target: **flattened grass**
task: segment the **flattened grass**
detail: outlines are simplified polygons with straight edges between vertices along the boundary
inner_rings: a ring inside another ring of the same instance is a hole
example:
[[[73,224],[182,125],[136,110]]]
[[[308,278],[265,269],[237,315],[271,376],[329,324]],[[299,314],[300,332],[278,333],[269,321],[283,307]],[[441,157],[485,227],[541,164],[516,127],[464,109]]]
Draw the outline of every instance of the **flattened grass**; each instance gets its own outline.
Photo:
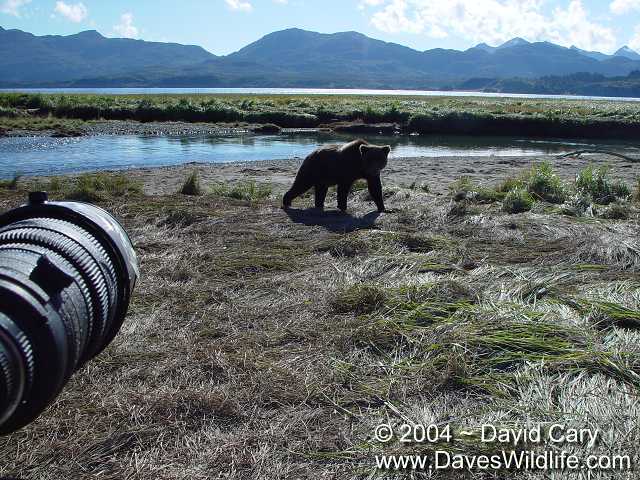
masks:
[[[384,214],[358,231],[340,230],[331,214],[319,214],[311,225],[296,222],[280,210],[275,185],[268,195],[228,193],[233,186],[204,196],[117,194],[123,187],[108,187],[109,181],[81,181],[99,187],[102,205],[122,218],[140,256],[143,274],[122,332],[106,352],[81,370],[48,413],[24,431],[0,440],[0,476],[90,478],[98,474],[121,478],[206,478],[217,475],[232,478],[404,478],[407,472],[376,472],[373,453],[426,453],[432,446],[375,443],[372,431],[381,422],[450,425],[455,439],[441,448],[458,453],[493,452],[498,446],[460,435],[461,430],[476,432],[481,424],[512,425],[550,422],[595,428],[635,459],[640,453],[634,434],[638,427],[637,390],[640,386],[640,351],[637,346],[638,298],[634,273],[640,264],[636,209],[630,209],[630,220],[582,219],[544,208],[512,218],[503,212],[500,201],[484,202],[473,215],[448,216],[452,199],[426,193],[390,196],[388,205],[412,214],[416,221],[406,222],[400,215]],[[5,209],[23,202],[25,183],[20,181],[16,191],[0,190],[0,204]],[[372,208],[362,195],[354,195],[350,203],[352,217],[365,216]],[[79,181],[60,178],[47,180],[60,198]],[[606,453],[609,444],[571,446],[579,455]],[[500,478],[520,478],[518,472],[504,471]],[[544,478],[547,472],[531,472],[531,478]]]

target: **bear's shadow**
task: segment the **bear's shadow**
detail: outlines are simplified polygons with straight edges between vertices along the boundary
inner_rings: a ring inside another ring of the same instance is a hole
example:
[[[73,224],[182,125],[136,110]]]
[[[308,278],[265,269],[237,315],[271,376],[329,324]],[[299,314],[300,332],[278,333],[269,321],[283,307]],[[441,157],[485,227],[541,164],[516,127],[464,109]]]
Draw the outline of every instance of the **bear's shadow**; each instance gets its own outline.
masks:
[[[377,211],[371,212],[361,217],[355,217],[349,213],[333,210],[328,211],[316,208],[304,209],[287,208],[285,212],[293,222],[309,226],[320,226],[334,233],[347,233],[359,230],[376,228],[375,221],[381,214]]]

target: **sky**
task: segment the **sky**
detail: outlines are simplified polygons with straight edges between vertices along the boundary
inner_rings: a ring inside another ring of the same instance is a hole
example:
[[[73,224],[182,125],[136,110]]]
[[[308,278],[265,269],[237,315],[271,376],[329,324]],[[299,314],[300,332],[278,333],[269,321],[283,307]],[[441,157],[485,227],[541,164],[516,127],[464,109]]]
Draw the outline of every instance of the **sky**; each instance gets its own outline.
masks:
[[[640,0],[179,0],[81,0],[0,0],[0,25],[6,29],[15,28],[39,35],[53,34],[66,35],[85,30],[96,30],[108,37],[125,37],[147,40],[199,45],[217,55],[229,54],[273,31],[294,27],[326,33],[357,31],[374,38],[402,44],[420,50],[440,47],[445,48],[466,49],[482,41],[495,46],[517,36],[532,41],[550,41],[567,47],[575,45],[583,49],[612,53],[625,44],[640,52]]]

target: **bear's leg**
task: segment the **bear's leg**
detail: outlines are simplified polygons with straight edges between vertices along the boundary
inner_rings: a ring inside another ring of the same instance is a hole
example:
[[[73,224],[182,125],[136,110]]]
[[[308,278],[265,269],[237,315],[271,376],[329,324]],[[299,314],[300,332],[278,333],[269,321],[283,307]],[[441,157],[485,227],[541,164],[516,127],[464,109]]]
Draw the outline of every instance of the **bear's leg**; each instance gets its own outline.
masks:
[[[353,182],[349,183],[342,183],[338,185],[337,193],[338,201],[338,207],[342,212],[346,211],[347,207],[347,200],[350,190],[352,186]]]
[[[297,178],[290,190],[284,195],[283,200],[283,208],[289,208],[293,200],[297,197],[303,194],[313,186],[302,182],[300,182]]]
[[[367,179],[369,192],[376,205],[379,212],[384,212],[385,210],[381,181],[379,175],[375,176]]]
[[[323,210],[326,197],[328,190],[328,186],[324,185],[316,185],[315,188],[315,207]]]

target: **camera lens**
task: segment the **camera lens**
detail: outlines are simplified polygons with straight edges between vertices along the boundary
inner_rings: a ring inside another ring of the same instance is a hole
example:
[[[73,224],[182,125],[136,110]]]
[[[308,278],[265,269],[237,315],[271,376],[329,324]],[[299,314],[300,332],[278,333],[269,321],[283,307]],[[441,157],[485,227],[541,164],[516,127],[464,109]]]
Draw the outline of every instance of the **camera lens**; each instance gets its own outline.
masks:
[[[125,318],[131,295],[139,274],[136,256],[129,238],[121,225],[106,211],[93,205],[76,202],[48,202],[44,192],[31,193],[29,204],[0,216],[0,434],[10,433],[30,423],[55,399],[74,371],[105,349],[118,332]]]

